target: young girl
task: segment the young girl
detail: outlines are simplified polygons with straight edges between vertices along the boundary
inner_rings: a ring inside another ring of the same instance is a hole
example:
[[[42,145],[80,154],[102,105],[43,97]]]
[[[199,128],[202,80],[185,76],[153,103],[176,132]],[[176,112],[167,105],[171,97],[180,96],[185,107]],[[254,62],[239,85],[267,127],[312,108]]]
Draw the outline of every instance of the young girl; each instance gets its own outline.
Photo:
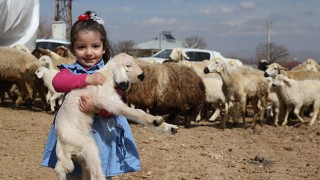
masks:
[[[77,59],[76,63],[69,65],[67,64],[59,65],[60,72],[54,78],[52,83],[57,92],[63,92],[67,93],[73,89],[80,88],[90,85],[95,85],[102,84],[105,79],[104,75],[96,71],[103,67],[107,63],[111,56],[111,51],[106,32],[103,26],[103,20],[97,16],[94,12],[88,11],[78,17],[78,21],[72,26],[70,34],[71,42],[70,48]],[[95,113],[93,127],[91,134],[94,138],[99,149],[99,153],[102,164],[104,175],[110,179],[114,176],[124,173],[140,170],[140,161],[136,146],[128,123],[126,118],[122,116],[116,116],[104,110],[97,109],[93,104],[91,96],[82,96],[79,101],[79,107],[69,107],[72,108],[80,108],[81,111],[88,113]],[[47,141],[42,162],[42,166],[54,168],[56,164],[57,160],[55,149],[56,143],[55,123],[53,123]],[[79,166],[76,166],[75,170],[67,176],[70,178],[73,176],[81,177],[81,170]],[[118,93],[121,94],[121,90],[117,89]]]

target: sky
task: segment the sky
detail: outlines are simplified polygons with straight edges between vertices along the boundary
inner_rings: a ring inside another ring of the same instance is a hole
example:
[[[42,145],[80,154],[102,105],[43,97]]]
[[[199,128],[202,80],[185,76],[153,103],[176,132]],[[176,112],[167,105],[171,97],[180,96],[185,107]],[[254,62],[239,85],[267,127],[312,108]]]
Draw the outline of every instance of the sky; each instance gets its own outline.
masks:
[[[88,10],[94,10],[105,22],[105,26],[110,40],[114,42],[131,40],[137,44],[149,41],[158,36],[161,31],[171,31],[173,36],[180,41],[184,41],[186,37],[196,36],[203,39],[207,45],[207,49],[218,51],[224,54],[245,54],[248,56],[254,56],[256,47],[261,43],[267,43],[267,22],[272,21],[272,27],[270,33],[270,39],[272,43],[286,47],[289,51],[299,58],[299,53],[303,53],[310,52],[315,59],[320,60],[320,0],[219,0],[164,0],[160,1],[146,0],[72,0],[72,10],[73,22],[76,22],[78,16]],[[46,19],[50,22],[54,16],[54,0],[39,0],[40,4],[40,14],[42,18]]]

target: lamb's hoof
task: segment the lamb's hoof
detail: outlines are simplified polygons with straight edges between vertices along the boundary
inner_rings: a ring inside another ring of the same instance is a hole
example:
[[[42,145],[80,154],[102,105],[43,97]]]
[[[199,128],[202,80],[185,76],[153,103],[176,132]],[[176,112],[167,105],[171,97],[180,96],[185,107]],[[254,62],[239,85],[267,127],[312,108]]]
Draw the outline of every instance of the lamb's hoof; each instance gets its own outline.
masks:
[[[171,133],[174,134],[176,134],[178,131],[179,127],[177,125],[176,127],[172,127],[171,129]]]
[[[159,126],[164,122],[164,119],[162,118],[159,119],[161,120],[154,120],[153,122],[154,126],[158,127]]]

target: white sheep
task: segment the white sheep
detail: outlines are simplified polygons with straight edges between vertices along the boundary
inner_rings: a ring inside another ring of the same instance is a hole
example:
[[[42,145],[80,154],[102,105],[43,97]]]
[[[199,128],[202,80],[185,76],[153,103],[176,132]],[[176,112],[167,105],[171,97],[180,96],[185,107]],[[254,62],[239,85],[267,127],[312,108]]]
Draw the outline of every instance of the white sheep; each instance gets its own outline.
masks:
[[[281,74],[278,74],[273,81],[273,86],[276,86],[278,88],[284,103],[286,104],[286,108],[284,121],[283,121],[282,125],[286,125],[288,120],[289,111],[294,107],[294,113],[301,123],[304,123],[304,119],[300,115],[300,109],[304,106],[308,106],[312,105],[314,110],[312,118],[309,125],[313,125],[318,115],[320,106],[320,80],[304,80],[298,81]]]
[[[264,76],[267,77],[274,77],[279,74],[282,74],[290,78],[292,78],[296,80],[312,79],[316,79],[320,80],[320,74],[319,72],[308,69],[289,70],[286,68],[277,63],[271,63],[265,71]]]
[[[244,124],[246,123],[245,118],[247,100],[251,100],[250,101],[254,110],[253,127],[255,127],[257,119],[259,118],[261,124],[262,122],[265,108],[265,104],[267,93],[267,82],[263,76],[263,72],[246,66],[240,67],[233,69],[222,59],[217,58],[211,61],[213,62],[203,70],[206,73],[210,73],[214,72],[219,74],[221,76],[223,83],[223,91],[227,100],[226,101],[224,111],[225,111],[224,116],[222,123],[222,128],[225,128],[225,124],[227,120],[229,107],[231,102],[237,107],[237,104],[240,103],[241,107],[241,111],[242,117]],[[261,103],[261,106],[258,106],[258,103]]]
[[[281,74],[293,79],[298,80],[313,79],[320,80],[320,72],[314,70],[316,66],[315,67],[315,63],[310,60],[306,60],[300,67],[295,69],[289,70],[286,68],[277,63],[273,63],[268,66],[264,73],[265,78],[269,78],[273,79],[276,75]],[[274,124],[277,125],[279,118],[282,117],[283,111],[285,105],[282,102],[281,95],[280,97],[279,92],[278,92],[271,87],[270,86],[271,91],[269,94],[269,99],[273,102],[273,106],[275,113],[275,119]],[[275,112],[278,111],[279,113]],[[303,107],[306,108],[308,107]]]
[[[130,108],[123,102],[114,87],[117,86],[124,88],[128,88],[130,84],[144,79],[143,72],[134,61],[133,57],[123,53],[122,53],[109,60],[109,62],[101,69],[99,71],[104,74],[107,79],[102,85],[94,86],[90,85],[84,88],[72,90],[72,91],[68,93],[56,116],[56,123],[57,141],[56,152],[58,159],[55,170],[59,179],[65,179],[67,172],[72,172],[74,168],[73,159],[76,156],[80,164],[84,162],[87,169],[90,173],[91,179],[104,179],[98,153],[98,149],[93,138],[90,134],[91,126],[93,118],[93,114],[87,114],[80,111],[78,107],[78,100],[80,96],[87,95],[91,95],[95,106],[101,109],[104,109],[116,115],[123,115],[129,119],[138,123],[154,127],[163,132],[170,133],[176,132],[178,128],[177,126],[165,123],[162,117],[158,116],[154,116],[146,113],[141,110]],[[88,177],[84,177],[84,179],[89,179]]]
[[[58,69],[57,66],[57,65],[62,64],[71,64],[75,62],[77,60],[73,57],[75,56],[68,57],[70,56],[64,57],[63,57],[56,53],[48,49],[38,48],[32,52],[33,55],[39,59],[40,57],[45,55],[49,56],[52,60],[53,64],[53,68]]]
[[[44,83],[44,84],[48,89],[47,97],[47,101],[49,101],[50,107],[52,112],[55,112],[56,100],[58,100],[58,104],[60,105],[62,104],[63,96],[65,94],[56,92],[53,87],[52,82],[53,77],[58,73],[58,70],[53,69],[49,69],[43,66],[40,66],[35,73],[36,75],[39,79],[43,79]]]

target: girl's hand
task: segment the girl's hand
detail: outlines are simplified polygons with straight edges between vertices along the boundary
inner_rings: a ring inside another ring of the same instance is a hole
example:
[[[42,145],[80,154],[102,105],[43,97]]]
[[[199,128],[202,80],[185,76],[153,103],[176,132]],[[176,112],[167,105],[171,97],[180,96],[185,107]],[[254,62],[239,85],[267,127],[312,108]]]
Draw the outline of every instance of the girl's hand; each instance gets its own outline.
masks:
[[[85,80],[86,84],[91,85],[102,85],[103,83],[106,79],[106,78],[102,73],[98,72],[96,72],[96,73],[88,75],[87,75]]]
[[[93,102],[93,98],[90,96],[81,96],[79,100],[79,108],[81,112],[82,110],[82,112],[91,114],[96,113],[98,113],[102,110],[96,107],[95,106]]]

